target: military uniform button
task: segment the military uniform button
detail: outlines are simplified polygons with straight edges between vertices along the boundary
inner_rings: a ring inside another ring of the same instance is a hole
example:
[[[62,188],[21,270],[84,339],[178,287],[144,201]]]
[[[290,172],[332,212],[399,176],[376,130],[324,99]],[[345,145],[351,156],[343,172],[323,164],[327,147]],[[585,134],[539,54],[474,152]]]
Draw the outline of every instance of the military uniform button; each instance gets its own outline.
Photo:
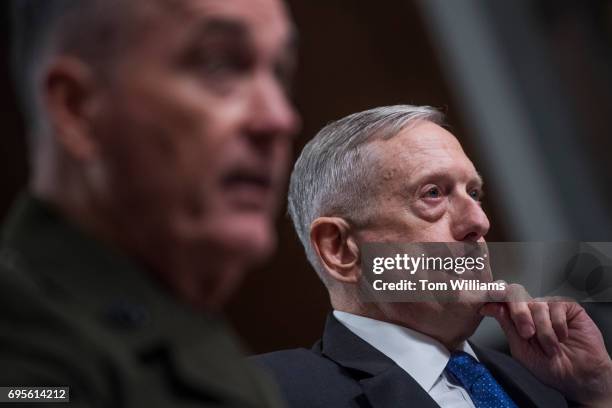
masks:
[[[106,314],[107,319],[114,325],[123,328],[136,328],[144,326],[150,319],[147,309],[143,306],[124,301],[118,301],[111,303]]]

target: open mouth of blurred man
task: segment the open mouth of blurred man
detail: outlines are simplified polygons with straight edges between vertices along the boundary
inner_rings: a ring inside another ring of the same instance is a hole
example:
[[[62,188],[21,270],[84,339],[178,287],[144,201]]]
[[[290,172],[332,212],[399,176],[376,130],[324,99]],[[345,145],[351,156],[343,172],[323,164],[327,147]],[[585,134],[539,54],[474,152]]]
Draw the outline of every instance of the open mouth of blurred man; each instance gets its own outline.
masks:
[[[278,185],[277,177],[273,177],[272,172],[266,168],[256,167],[248,167],[244,166],[230,170],[221,178],[222,187],[228,198],[231,206],[243,210],[270,212],[270,206],[275,199]]]

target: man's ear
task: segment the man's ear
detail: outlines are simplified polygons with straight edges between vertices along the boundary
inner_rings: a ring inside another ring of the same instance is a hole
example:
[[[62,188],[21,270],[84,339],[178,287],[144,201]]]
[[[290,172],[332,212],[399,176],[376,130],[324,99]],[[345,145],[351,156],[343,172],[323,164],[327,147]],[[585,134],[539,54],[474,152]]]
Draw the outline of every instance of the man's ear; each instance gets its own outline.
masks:
[[[42,77],[42,103],[48,117],[53,135],[68,154],[77,160],[85,160],[91,157],[95,151],[96,144],[91,131],[92,127],[91,121],[95,108],[95,94],[96,86],[93,73],[90,67],[79,59],[68,57],[57,57],[51,61]]]
[[[319,217],[311,224],[310,233],[310,239],[315,251],[318,255],[321,263],[331,277],[338,281],[346,283],[357,283],[361,275],[360,266],[360,252],[349,225],[344,219],[337,217]]]

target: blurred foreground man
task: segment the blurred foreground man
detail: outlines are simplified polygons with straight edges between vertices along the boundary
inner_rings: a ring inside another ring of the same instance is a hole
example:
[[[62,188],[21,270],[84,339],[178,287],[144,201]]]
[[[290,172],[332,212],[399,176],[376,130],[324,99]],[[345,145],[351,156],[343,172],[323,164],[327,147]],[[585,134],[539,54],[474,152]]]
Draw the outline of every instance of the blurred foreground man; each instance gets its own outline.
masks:
[[[32,174],[28,191],[17,203],[5,224],[0,272],[0,386],[71,386],[71,402],[81,406],[117,407],[224,406],[259,407],[279,405],[274,387],[243,361],[240,346],[218,313],[247,270],[267,258],[275,248],[274,220],[298,118],[285,96],[293,61],[293,30],[281,0],[16,0],[15,5],[15,52],[18,84],[28,118]]]
[[[514,284],[496,294],[499,303],[487,303],[488,295],[465,291],[453,302],[368,302],[359,288],[363,275],[360,254],[363,244],[369,242],[483,242],[490,224],[480,205],[482,181],[455,137],[441,126],[441,114],[429,107],[391,106],[358,113],[329,124],[304,149],[290,178],[289,211],[309,259],[328,290],[334,311],[328,318],[322,338],[311,350],[301,349],[281,351],[260,356],[256,359],[274,373],[292,407],[452,407],[456,408],[565,407],[568,399],[583,406],[612,407],[612,365],[598,329],[580,306],[574,303],[537,301],[519,302],[528,296],[521,287]],[[483,315],[495,316],[505,332],[514,358],[466,342],[483,319]]]

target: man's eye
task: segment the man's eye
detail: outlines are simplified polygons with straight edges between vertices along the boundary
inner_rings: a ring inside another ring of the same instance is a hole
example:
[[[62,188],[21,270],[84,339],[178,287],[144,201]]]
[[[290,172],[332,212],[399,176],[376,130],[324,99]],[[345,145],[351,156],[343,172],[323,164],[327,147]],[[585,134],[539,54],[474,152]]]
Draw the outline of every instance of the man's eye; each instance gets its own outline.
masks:
[[[479,190],[471,190],[469,193],[470,197],[471,197],[476,201],[481,201],[482,197],[482,192]]]
[[[217,74],[227,70],[230,68],[230,64],[228,64],[228,61],[220,59],[213,59],[206,62],[202,64],[202,67],[207,74]]]
[[[441,192],[439,188],[437,187],[430,187],[426,192],[425,196],[428,198],[438,198],[441,196]]]
[[[201,65],[206,74],[211,75],[223,75],[228,74],[239,73],[247,69],[248,63],[240,58],[224,57],[212,57],[204,60]]]

